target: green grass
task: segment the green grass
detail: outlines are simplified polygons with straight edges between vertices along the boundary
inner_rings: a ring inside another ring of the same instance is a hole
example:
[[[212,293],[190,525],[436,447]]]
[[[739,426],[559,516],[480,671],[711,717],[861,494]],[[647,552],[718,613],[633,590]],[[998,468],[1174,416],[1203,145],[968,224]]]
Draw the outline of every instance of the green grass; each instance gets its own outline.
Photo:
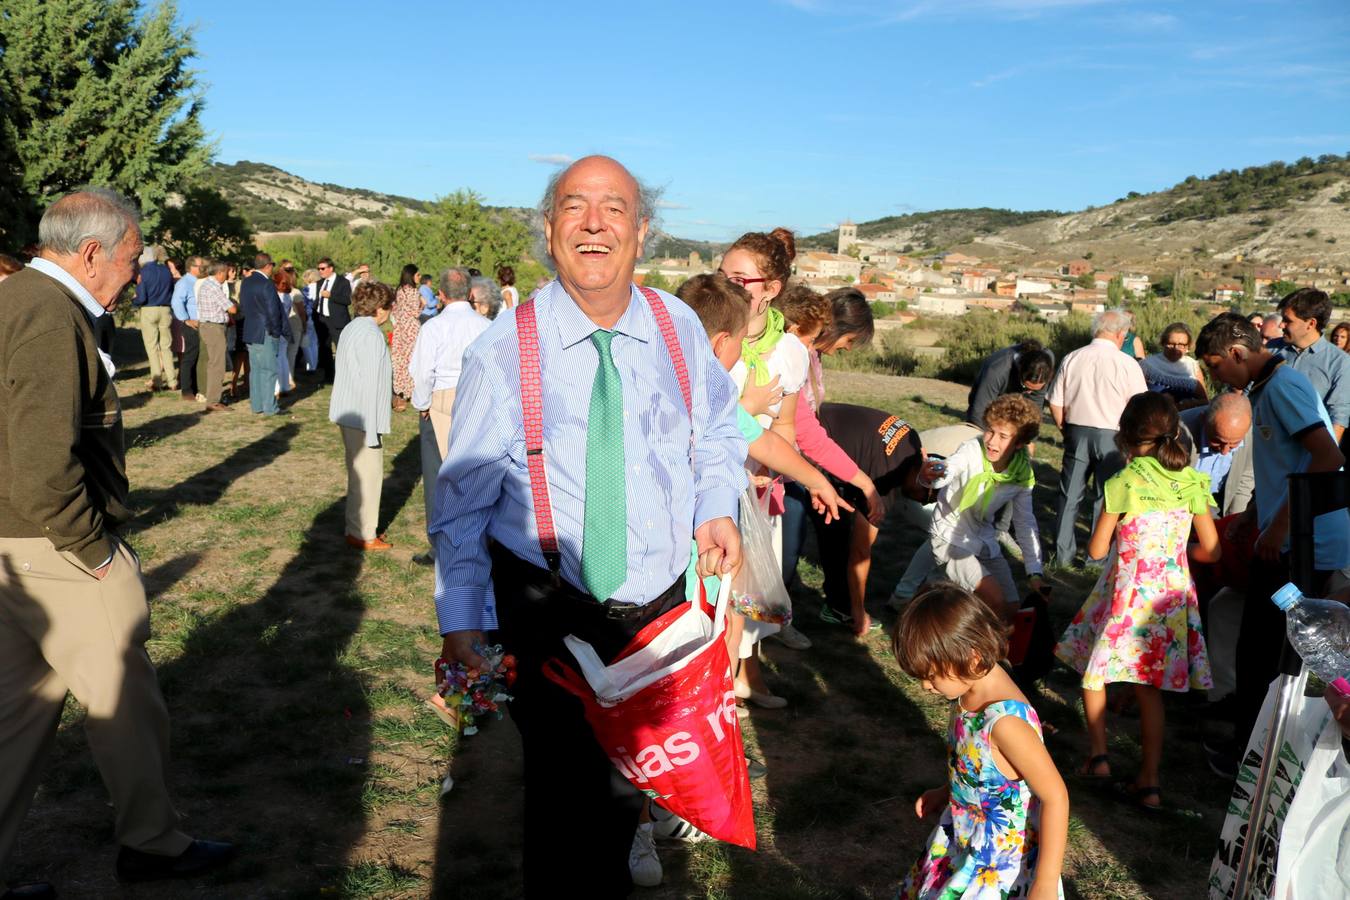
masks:
[[[385,452],[384,525],[397,545],[392,553],[362,557],[341,543],[345,486],[340,439],[327,419],[327,390],[299,397],[291,424],[265,423],[238,409],[184,425],[182,401],[161,395],[127,406],[128,428],[162,437],[136,445],[127,457],[137,515],[128,533],[153,587],[151,650],[172,720],[171,785],[193,834],[239,840],[239,863],[192,889],[200,897],[277,896],[419,897],[520,895],[521,776],[518,739],[510,721],[489,721],[479,735],[459,741],[423,705],[440,642],[434,625],[434,572],[409,561],[425,544],[415,420],[396,414]],[[945,706],[898,670],[883,632],[859,641],[818,621],[821,577],[809,547],[793,597],[799,626],[816,644],[804,654],[768,644],[764,662],[770,684],[792,702],[784,711],[753,710],[745,729],[747,752],[766,763],[769,776],[753,785],[760,852],[712,844],[662,848],[667,883],[643,895],[655,900],[674,898],[885,898],[924,846],[929,827],[911,814],[915,795],[945,779]],[[1069,897],[1201,897],[1225,796],[1203,765],[1187,710],[1170,707],[1164,784],[1167,802],[1198,812],[1194,818],[1158,819],[1128,809],[1070,778],[1074,807],[1065,872]],[[68,701],[48,773],[24,829],[12,876],[84,885],[109,847],[112,818],[80,725],[85,714]],[[833,371],[827,375],[831,399],[886,408],[922,429],[950,422],[964,403],[964,388]],[[1064,773],[1080,762],[1085,747],[1074,679],[1059,674],[1048,680],[1037,708],[1062,729],[1049,748]],[[883,603],[922,537],[891,522],[875,548],[868,607],[884,625],[892,623]],[[1043,529],[1049,529],[1060,446],[1048,425],[1038,447],[1036,505]],[[1063,571],[1051,612],[1062,626],[1086,594],[1095,573]],[[1139,757],[1136,722],[1112,718],[1111,749],[1117,770],[1126,777]],[[457,785],[443,801],[438,794],[448,765]],[[123,367],[127,386],[141,381],[132,363]],[[148,898],[177,896],[145,889]]]

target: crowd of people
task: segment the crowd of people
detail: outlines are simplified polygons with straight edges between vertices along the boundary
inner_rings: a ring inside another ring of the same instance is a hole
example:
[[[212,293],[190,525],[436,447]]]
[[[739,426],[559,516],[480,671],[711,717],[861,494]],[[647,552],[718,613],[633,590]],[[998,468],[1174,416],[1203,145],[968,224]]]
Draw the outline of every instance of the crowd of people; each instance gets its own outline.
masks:
[[[1287,476],[1340,470],[1350,409],[1350,327],[1332,329],[1327,295],[1302,288],[1279,301],[1275,336],[1266,316],[1221,313],[1195,335],[1184,322],[1166,326],[1150,356],[1125,309],[1096,315],[1089,343],[1059,359],[1032,340],[997,350],[979,368],[962,422],[921,431],[889,411],[829,401],[822,358],[866,345],[875,331],[868,302],[854,287],[820,294],[792,280],[795,239],[788,229],[743,234],[722,256],[718,272],[688,279],[673,297],[635,285],[634,272],[653,214],[653,195],[614,159],[588,156],[553,177],[540,206],[555,277],[522,299],[509,265],[490,278],[464,267],[424,275],[412,262],[387,286],[360,264],[344,275],[328,257],[306,271],[262,252],[245,267],[190,256],[180,264],[141,244],[133,210],[116,195],[90,190],[57,201],[43,219],[43,252],[0,288],[0,362],[12,386],[0,399],[9,448],[0,465],[0,553],[16,580],[0,592],[0,642],[32,663],[21,678],[0,677],[0,707],[25,737],[0,776],[0,862],[8,856],[67,685],[93,713],[123,678],[134,684],[108,725],[117,735],[90,744],[117,806],[123,878],[193,876],[225,863],[232,848],[180,834],[162,782],[166,715],[144,647],[148,617],[135,556],[115,535],[127,495],[118,416],[70,435],[70,423],[116,406],[115,370],[97,335],[123,285],[134,280],[151,390],[173,390],[215,412],[242,398],[242,372],[252,412],[271,417],[302,376],[333,382],[328,413],[340,432],[347,472],[346,543],[359,552],[390,550],[377,525],[386,440],[396,415],[416,411],[429,546],[413,559],[432,566],[443,660],[480,669],[485,644],[500,643],[518,660],[511,712],[524,745],[524,884],[529,897],[575,888],[608,898],[663,879],[656,839],[703,840],[708,836],[617,777],[577,701],[543,671],[578,638],[609,663],[673,611],[752,566],[788,598],[810,526],[824,579],[820,621],[859,638],[878,628],[866,605],[872,556],[881,528],[909,528],[921,539],[889,604],[900,613],[890,640],[901,669],[950,702],[948,784],[916,798],[915,814],[936,820],[929,845],[900,883],[900,897],[1060,896],[1070,792],[1048,753],[1031,686],[1006,666],[1024,597],[1007,556],[1017,557],[1031,596],[1053,590],[1046,566],[1100,565],[1100,577],[1056,643],[1053,655],[1080,676],[1088,745],[1075,777],[1113,782],[1123,800],[1151,812],[1163,807],[1164,692],[1209,691],[1232,729],[1206,747],[1212,769],[1231,780],[1276,667],[1280,618],[1268,596],[1289,579]],[[14,610],[18,593],[47,596],[43,552],[75,564],[65,591],[88,591],[116,575],[127,630],[97,637],[103,652],[68,659],[35,638]],[[763,641],[811,651],[788,606],[769,615],[751,605],[731,609],[725,637],[738,716],[789,706],[760,664]],[[1139,715],[1142,762],[1132,778],[1116,778],[1106,736],[1108,688],[1128,684]],[[1341,509],[1317,519],[1315,592],[1333,592],[1350,566],[1350,515]],[[1032,499],[1046,406],[1064,449],[1048,555]],[[54,360],[69,364],[71,410],[34,399]],[[30,482],[6,476],[27,455],[43,456],[54,471]],[[752,504],[768,526],[751,559],[742,547]],[[1080,507],[1090,489],[1094,507],[1085,556],[1079,557]],[[46,326],[76,335],[75,351],[43,344]],[[750,779],[764,776],[762,760],[746,759]],[[154,803],[127,795],[151,784]],[[1237,638],[1207,640],[1212,627]]]

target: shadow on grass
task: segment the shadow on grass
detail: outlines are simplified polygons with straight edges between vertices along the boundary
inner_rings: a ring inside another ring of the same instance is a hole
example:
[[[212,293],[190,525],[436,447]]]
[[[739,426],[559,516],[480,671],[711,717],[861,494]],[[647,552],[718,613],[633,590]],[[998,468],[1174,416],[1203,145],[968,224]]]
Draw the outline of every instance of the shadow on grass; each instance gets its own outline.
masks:
[[[179,434],[202,421],[203,411],[195,404],[185,405],[188,411],[172,414],[148,421],[138,426],[125,430],[124,445],[128,451],[148,446]]]
[[[345,497],[324,506],[305,531],[300,548],[267,591],[251,602],[225,603],[206,613],[183,639],[183,654],[162,668],[160,677],[173,712],[176,743],[192,748],[176,772],[193,817],[209,817],[214,832],[231,836],[241,843],[241,859],[214,880],[235,896],[316,894],[346,879],[348,853],[365,834],[372,739],[367,683],[345,655],[360,627],[366,608],[357,584],[365,558],[344,544]],[[394,475],[384,483],[382,509],[402,508],[416,480],[398,473],[417,470],[418,447],[414,440],[394,459]],[[290,436],[286,427],[268,437],[283,453]]]
[[[220,462],[192,475],[167,489],[131,491],[129,503],[132,508],[140,510],[128,524],[130,529],[139,530],[175,517],[184,505],[209,505],[221,499],[230,486],[249,473],[265,467],[286,453],[299,428],[293,421],[240,448]]]

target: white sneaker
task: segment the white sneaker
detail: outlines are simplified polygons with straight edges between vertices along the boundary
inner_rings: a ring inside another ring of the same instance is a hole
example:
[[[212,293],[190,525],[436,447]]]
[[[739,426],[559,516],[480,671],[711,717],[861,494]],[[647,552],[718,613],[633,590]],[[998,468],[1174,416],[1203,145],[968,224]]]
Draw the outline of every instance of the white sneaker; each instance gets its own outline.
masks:
[[[812,644],[811,640],[790,623],[785,625],[773,636],[790,649],[799,650],[806,650],[811,648]]]
[[[635,834],[629,858],[630,874],[634,885],[641,887],[654,887],[661,884],[663,876],[662,866],[655,850],[653,835],[653,823],[640,823]]]
[[[715,840],[712,836],[702,831],[681,817],[653,803],[650,808],[652,823],[652,834],[656,839],[678,841],[689,843],[700,843]]]

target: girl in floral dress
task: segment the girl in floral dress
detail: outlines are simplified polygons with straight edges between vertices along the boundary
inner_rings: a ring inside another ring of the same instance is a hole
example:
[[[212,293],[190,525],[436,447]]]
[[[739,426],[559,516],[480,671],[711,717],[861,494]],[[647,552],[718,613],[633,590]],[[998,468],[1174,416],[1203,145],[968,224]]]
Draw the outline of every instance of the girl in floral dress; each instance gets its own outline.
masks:
[[[1069,802],[1066,787],[1043,744],[1039,717],[1005,670],[996,663],[1007,654],[1006,630],[1001,618],[974,594],[950,582],[941,582],[909,602],[898,624],[892,648],[903,671],[923,681],[923,687],[952,701],[948,735],[948,785],[925,792],[914,805],[920,819],[943,810],[925,854],[914,864],[897,892],[899,900],[1003,900],[1010,897],[1049,900],[1063,897],[1060,877],[1067,836]]]
[[[1194,585],[1188,568],[1188,540],[1193,526],[1199,542],[1189,547],[1190,560],[1213,563],[1219,559],[1218,535],[1209,510],[1211,499],[1208,476],[1189,468],[1189,451],[1181,442],[1181,425],[1174,401],[1166,394],[1146,393],[1133,396],[1122,413],[1116,444],[1128,461],[1124,470],[1106,482],[1104,505],[1087,550],[1091,558],[1100,559],[1114,548],[1097,583],[1055,648],[1058,658],[1081,673],[1085,713],[1091,753],[1080,774],[1105,779],[1111,776],[1107,754],[1105,684],[1133,683],[1140,712],[1142,763],[1135,781],[1119,783],[1118,791],[1147,810],[1161,807],[1159,772],[1163,739],[1164,715],[1161,690],[1210,689],[1211,679]]]

